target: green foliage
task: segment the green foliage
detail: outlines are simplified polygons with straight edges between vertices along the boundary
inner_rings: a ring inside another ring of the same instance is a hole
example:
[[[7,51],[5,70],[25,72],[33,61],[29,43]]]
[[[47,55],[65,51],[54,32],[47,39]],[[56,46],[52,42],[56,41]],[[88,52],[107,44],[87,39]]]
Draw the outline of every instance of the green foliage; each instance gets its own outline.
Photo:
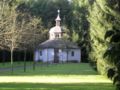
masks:
[[[109,14],[110,14],[112,18],[111,22],[112,26],[111,32],[113,32],[114,32],[114,33],[107,35],[110,31],[108,32],[106,32],[106,35],[109,40],[108,48],[106,52],[105,51],[105,56],[107,57],[109,62],[114,64],[115,72],[113,76],[112,75],[113,83],[117,86],[117,90],[120,90],[120,86],[119,88],[120,84],[120,58],[119,60],[120,56],[120,1],[118,0],[113,1],[113,0],[111,2],[110,1],[107,1],[107,4],[109,8],[106,8],[109,10]],[[111,5],[111,3],[112,2],[113,5]]]
[[[74,31],[73,30],[72,37],[72,41],[76,43],[77,43],[80,38],[79,37],[78,33],[77,33]]]
[[[63,34],[62,39],[67,40],[71,39],[70,38],[70,31],[66,26],[62,26],[62,29],[64,33]]]
[[[93,4],[89,9],[90,14],[88,19],[90,23],[90,34],[89,32],[90,38],[91,50],[89,55],[91,60],[96,63],[97,67],[99,72],[103,74],[106,72],[106,68],[109,66],[107,64],[109,63],[106,63],[107,59],[103,58],[104,54],[107,49],[108,42],[104,39],[106,33],[111,27],[111,23],[106,19],[109,15],[110,14],[106,13],[106,9],[103,7],[107,7],[106,4],[106,2],[102,0],[103,1],[96,0]]]
[[[119,73],[120,69],[120,58],[119,60],[120,56],[120,40],[119,42],[120,34],[120,30],[116,30],[114,27],[112,31],[115,32],[109,36],[108,34],[108,38],[110,38],[108,48],[106,52],[105,53],[105,58],[106,56],[109,60],[109,62],[114,64],[115,71],[114,69],[115,73],[110,77],[112,77],[113,83],[117,86],[118,90],[120,89],[119,84],[120,86],[120,71]]]

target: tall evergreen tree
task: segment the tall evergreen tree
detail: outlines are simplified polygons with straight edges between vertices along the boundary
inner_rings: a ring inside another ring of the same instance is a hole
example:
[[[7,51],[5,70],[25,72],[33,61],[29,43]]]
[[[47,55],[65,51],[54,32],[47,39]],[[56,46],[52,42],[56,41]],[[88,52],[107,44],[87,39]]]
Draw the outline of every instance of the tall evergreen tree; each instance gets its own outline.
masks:
[[[105,41],[104,36],[106,32],[110,27],[111,29],[111,25],[110,22],[105,18],[107,18],[109,14],[105,12],[107,11],[105,9],[106,3],[105,5],[106,1],[104,0],[105,1],[101,0],[103,1],[96,0],[91,7],[89,11],[90,11],[89,19],[90,25],[90,31],[89,33],[90,37],[90,41],[91,47],[90,56],[89,54],[91,61],[92,59],[92,62],[96,63],[98,71],[103,74],[106,73],[103,71],[105,71],[107,64],[106,66],[107,62],[106,64],[104,57],[103,59],[103,56],[107,48],[107,41]]]
[[[90,8],[89,23],[90,21],[90,38],[91,48],[90,57],[92,61],[96,63],[98,71],[103,74],[106,73],[103,71],[107,71],[107,70],[110,66],[110,69],[108,71],[108,76],[111,77],[111,76],[114,77],[114,82],[117,86],[117,90],[120,90],[120,72],[119,74],[120,69],[119,66],[120,66],[119,62],[120,52],[119,42],[120,34],[120,1],[118,0],[95,0],[93,4]],[[114,69],[112,68],[111,70],[111,67],[114,67]]]

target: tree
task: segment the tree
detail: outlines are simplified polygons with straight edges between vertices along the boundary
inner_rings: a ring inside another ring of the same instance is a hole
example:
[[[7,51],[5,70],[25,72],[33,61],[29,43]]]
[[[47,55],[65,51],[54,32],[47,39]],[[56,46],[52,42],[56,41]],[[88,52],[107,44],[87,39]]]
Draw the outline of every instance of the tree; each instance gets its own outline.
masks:
[[[120,56],[120,1],[118,0],[113,1],[113,0],[111,2],[109,1],[107,2],[107,6],[109,7],[106,9],[110,11],[108,11],[110,16],[109,16],[108,20],[111,21],[112,28],[111,26],[110,30],[107,31],[105,35],[105,40],[108,41],[108,47],[104,55],[105,58],[108,58],[108,62],[111,64],[113,64],[113,67],[110,67],[108,70],[108,74],[111,78],[112,79],[114,84],[115,84],[117,88],[115,89],[120,90],[120,58],[119,60]],[[111,73],[110,70],[114,71]]]
[[[19,35],[18,34],[16,30],[16,19],[17,15],[15,11],[16,5],[13,4],[14,0],[11,0],[7,1],[1,1],[1,12],[2,10],[1,17],[1,26],[0,24],[1,28],[1,33],[2,31],[1,35],[2,39],[1,42],[4,44],[2,46],[5,48],[10,49],[11,53],[11,59],[12,73],[13,71],[13,52],[15,47],[17,47],[17,43],[16,45],[15,41]]]
[[[1,7],[0,12],[1,12],[0,15],[0,49],[1,51],[5,49],[6,47],[5,46],[4,33],[5,32],[4,27],[5,29],[6,22],[5,17],[7,16],[2,16],[6,13],[4,12],[6,8],[7,7],[5,2],[4,1],[0,1],[0,9]],[[2,61],[4,65],[5,58],[5,54],[4,56],[5,52],[2,52],[3,55],[1,56],[3,56]],[[5,6],[6,6],[6,7],[5,8]]]
[[[108,58],[108,62],[111,64],[113,64],[113,67],[109,67],[108,70],[108,74],[107,72],[108,77],[112,79],[113,81],[113,85],[114,83],[117,87],[117,90],[120,90],[120,58],[119,60],[120,54],[120,30],[115,28],[114,26],[113,29],[106,32],[105,37],[106,40],[109,40],[108,48],[105,53],[104,56],[106,58]],[[118,24],[117,22],[116,24]]]
[[[107,59],[103,58],[103,56],[107,48],[107,43],[104,39],[104,36],[106,32],[111,26],[110,22],[105,19],[109,16],[108,15],[105,11],[105,8],[102,7],[105,6],[103,7],[107,6],[105,4],[106,1],[102,1],[96,0],[93,4],[91,8],[90,9],[89,21],[90,23],[90,38],[91,50],[89,55],[91,60],[92,60],[92,62],[96,63],[97,67],[97,70],[102,74],[104,74],[108,65],[107,66],[106,60]]]
[[[120,29],[120,1],[118,0],[95,0],[95,1],[91,7],[90,8],[90,17],[89,15],[90,29],[91,49],[90,56],[91,60],[93,60],[97,63],[98,71],[102,73],[103,75],[104,71],[108,72],[108,76],[113,78],[113,82],[116,84],[117,88],[117,90],[120,90],[120,77],[119,70],[120,72],[119,63],[119,59],[120,53],[119,55],[120,49],[119,44],[120,32],[119,27]]]

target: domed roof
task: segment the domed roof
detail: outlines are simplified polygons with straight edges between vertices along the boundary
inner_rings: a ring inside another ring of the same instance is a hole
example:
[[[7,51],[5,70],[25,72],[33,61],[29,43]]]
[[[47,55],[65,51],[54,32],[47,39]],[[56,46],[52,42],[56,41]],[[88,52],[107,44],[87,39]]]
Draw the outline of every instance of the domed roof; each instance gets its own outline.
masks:
[[[54,26],[56,27],[52,27],[49,32],[50,33],[61,33],[62,31],[60,26]]]

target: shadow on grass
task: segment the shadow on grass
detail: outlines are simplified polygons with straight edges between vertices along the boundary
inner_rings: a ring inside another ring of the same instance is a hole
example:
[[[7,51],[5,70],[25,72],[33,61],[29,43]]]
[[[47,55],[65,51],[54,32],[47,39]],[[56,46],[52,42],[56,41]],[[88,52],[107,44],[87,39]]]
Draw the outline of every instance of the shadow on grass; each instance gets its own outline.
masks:
[[[115,88],[112,84],[104,83],[100,84],[102,83],[96,83],[98,84],[92,83],[93,84],[89,83],[85,83],[75,84],[70,83],[72,84],[42,84],[38,83],[40,84],[36,83],[0,83],[0,90],[7,90],[5,89],[10,90],[8,89],[15,90],[115,90]]]

